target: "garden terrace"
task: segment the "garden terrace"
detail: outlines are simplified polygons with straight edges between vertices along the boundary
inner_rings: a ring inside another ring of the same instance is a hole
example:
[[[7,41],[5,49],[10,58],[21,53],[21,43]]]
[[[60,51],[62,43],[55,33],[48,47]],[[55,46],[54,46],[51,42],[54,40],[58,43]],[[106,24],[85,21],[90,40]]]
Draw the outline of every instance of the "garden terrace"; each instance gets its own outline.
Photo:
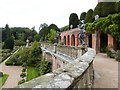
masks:
[[[86,51],[84,47],[84,49],[79,47],[61,46],[54,45],[50,44],[49,45],[45,43],[41,43],[41,46],[43,50],[44,57],[49,59],[50,60],[51,60],[53,66],[52,69],[53,69],[51,73],[48,73],[37,78],[33,79],[30,81],[24,83],[16,87],[21,88],[63,88],[67,89],[72,88],[93,88],[94,73],[93,66],[93,61],[96,54],[95,50],[88,47]],[[49,54],[49,57],[46,55]],[[71,53],[73,52],[75,52],[75,53]],[[72,52],[71,51],[72,49]]]

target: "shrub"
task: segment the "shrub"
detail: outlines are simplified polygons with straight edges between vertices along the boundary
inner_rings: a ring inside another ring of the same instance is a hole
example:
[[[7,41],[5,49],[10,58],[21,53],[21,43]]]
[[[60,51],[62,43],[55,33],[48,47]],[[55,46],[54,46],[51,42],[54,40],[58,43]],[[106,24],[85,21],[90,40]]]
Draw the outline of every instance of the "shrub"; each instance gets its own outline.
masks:
[[[21,66],[22,64],[22,62],[15,62],[15,64],[13,65],[17,66]]]
[[[25,72],[22,72],[20,75],[20,77],[24,78],[26,76]]]
[[[26,44],[24,41],[20,40],[15,40],[15,46],[22,46]]]
[[[5,65],[13,65],[13,63],[9,60],[8,59],[5,63]]]
[[[23,62],[22,67],[26,67],[27,65],[28,64],[24,63]]]
[[[120,50],[118,50],[116,54],[116,55],[115,59],[120,62]]]
[[[25,79],[23,79],[19,81],[18,84],[19,85],[25,82]]]
[[[114,49],[107,47],[106,50],[107,56],[111,58],[115,58],[116,53]]]
[[[22,72],[25,72],[26,70],[26,68],[24,68],[23,67]]]

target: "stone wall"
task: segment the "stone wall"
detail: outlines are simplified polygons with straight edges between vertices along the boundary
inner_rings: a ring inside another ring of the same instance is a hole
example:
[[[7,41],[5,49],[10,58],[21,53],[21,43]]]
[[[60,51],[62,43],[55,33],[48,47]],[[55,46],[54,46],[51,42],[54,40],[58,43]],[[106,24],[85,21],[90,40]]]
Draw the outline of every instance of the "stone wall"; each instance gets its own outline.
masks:
[[[71,61],[70,59],[70,62],[62,67],[59,68],[52,72],[39,77],[25,83],[18,86],[18,88],[62,88],[67,89],[72,88],[70,89],[75,88],[92,88],[93,86],[93,79],[94,75],[93,66],[93,61],[96,54],[95,50],[90,48],[88,48],[88,50],[84,55],[80,56],[76,59],[75,59]],[[67,59],[69,59],[68,57]]]

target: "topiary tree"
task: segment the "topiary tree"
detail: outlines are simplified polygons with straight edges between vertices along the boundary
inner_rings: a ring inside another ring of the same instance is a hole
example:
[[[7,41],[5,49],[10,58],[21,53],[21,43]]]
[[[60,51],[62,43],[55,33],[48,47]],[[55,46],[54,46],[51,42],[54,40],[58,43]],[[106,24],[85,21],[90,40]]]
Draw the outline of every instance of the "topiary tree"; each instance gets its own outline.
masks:
[[[102,7],[102,17],[105,17],[109,15],[110,14],[115,14],[116,12],[115,7],[116,3],[114,2],[103,2]]]
[[[120,1],[115,3],[117,4],[115,5],[116,7],[115,8],[117,13],[119,13],[120,11]]]
[[[70,13],[69,22],[69,31],[71,27],[72,24],[72,28],[77,28],[79,24],[79,22],[78,15],[76,13],[72,13],[71,15]]]
[[[99,2],[96,6],[93,13],[93,16],[98,15],[100,16],[98,17],[102,17],[102,8],[103,2]]]
[[[89,9],[86,15],[85,19],[85,23],[89,23],[93,22],[93,10],[91,9]]]
[[[86,12],[82,12],[80,16],[80,20],[84,20],[86,15]]]

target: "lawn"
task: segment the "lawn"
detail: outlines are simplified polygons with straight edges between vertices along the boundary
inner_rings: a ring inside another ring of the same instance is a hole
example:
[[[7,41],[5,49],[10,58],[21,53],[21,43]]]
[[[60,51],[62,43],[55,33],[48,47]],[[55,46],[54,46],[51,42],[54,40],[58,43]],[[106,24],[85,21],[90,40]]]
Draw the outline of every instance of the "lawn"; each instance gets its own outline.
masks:
[[[28,81],[39,76],[39,74],[38,69],[37,69],[34,67],[28,67],[27,70],[27,74],[26,81]]]
[[[3,77],[0,78],[0,88],[3,86],[8,77],[8,75],[6,74],[4,74]]]

